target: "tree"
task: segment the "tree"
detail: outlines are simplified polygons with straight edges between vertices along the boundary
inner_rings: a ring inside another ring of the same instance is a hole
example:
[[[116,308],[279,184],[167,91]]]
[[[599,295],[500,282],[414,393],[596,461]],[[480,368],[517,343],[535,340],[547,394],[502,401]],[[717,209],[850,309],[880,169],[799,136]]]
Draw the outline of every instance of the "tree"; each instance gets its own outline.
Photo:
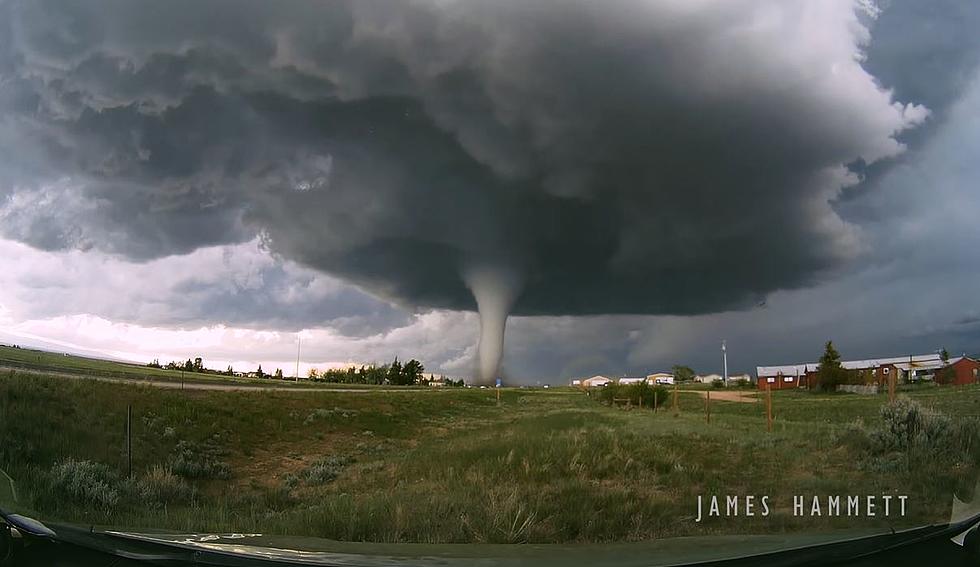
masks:
[[[317,369],[312,367],[311,367],[308,372],[308,378],[315,381],[319,378],[319,373]]]
[[[203,361],[201,357],[196,357],[193,362],[193,370],[196,372],[203,372],[204,368],[203,367]]]
[[[672,368],[672,373],[674,377],[675,381],[682,382],[690,381],[694,379],[695,373],[690,367],[683,365],[674,365]]]
[[[188,372],[192,372],[194,371],[194,367],[193,363],[191,359],[187,359],[184,364],[183,369]]]
[[[396,356],[394,360],[388,368],[387,379],[390,384],[399,385],[401,384],[402,376],[402,367]]]
[[[413,385],[421,382],[424,369],[423,365],[417,359],[412,359],[406,363],[402,369],[401,374],[402,379],[401,382],[404,385]]]
[[[817,374],[819,388],[824,391],[835,391],[838,385],[845,383],[847,376],[846,370],[842,367],[839,353],[836,350],[831,341],[827,341],[823,355],[820,358],[820,362]]]
[[[940,355],[942,363],[942,367],[935,375],[935,382],[941,385],[955,382],[955,372],[949,364],[949,353],[944,347],[941,351]]]
[[[260,364],[257,369],[256,374],[259,378],[264,378],[265,376],[261,366],[261,364]]]
[[[159,359],[155,358],[152,362],[148,363],[147,366],[153,368],[161,368],[160,364]]]
[[[277,368],[274,374],[275,379],[283,380],[283,373],[281,369]]]
[[[234,374],[233,366],[229,365],[228,366],[225,373],[229,376],[233,376]]]

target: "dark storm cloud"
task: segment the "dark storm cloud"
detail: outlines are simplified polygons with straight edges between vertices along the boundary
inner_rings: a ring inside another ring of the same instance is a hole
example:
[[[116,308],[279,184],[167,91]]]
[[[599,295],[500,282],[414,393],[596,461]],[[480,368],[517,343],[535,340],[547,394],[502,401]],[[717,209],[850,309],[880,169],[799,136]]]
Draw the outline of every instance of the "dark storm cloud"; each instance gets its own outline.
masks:
[[[250,328],[272,328],[282,331],[292,331],[327,326],[346,337],[360,337],[394,329],[409,323],[412,315],[345,285],[327,294],[317,293],[315,278],[310,274],[290,274],[280,265],[272,264],[263,268],[254,275],[259,281],[254,285],[224,284],[211,278],[183,280],[170,288],[166,309],[155,323],[169,325],[207,324],[217,320],[231,326]],[[123,321],[133,318],[131,313],[116,318]]]
[[[4,235],[44,248],[96,248],[140,261],[262,235],[276,253],[359,284],[371,292],[407,305],[473,309],[473,270],[503,271],[516,291],[515,314],[700,313],[754,305],[771,290],[807,286],[842,265],[860,249],[856,234],[828,205],[852,179],[843,164],[881,160],[902,151],[894,136],[925,118],[922,107],[897,105],[856,60],[868,36],[849,2],[818,2],[806,9],[773,3],[662,4],[627,2],[123,2],[5,2],[0,7],[2,139],[21,141],[13,155],[45,156],[43,162],[1,163]]]
[[[901,101],[925,104],[937,115],[945,118],[945,112],[973,81],[977,64],[980,60],[980,7],[976,3],[959,0],[938,0],[926,3],[909,0],[889,0],[881,4],[883,9],[871,27],[874,40],[868,45],[865,66],[886,88],[894,89],[896,98]],[[903,137],[914,136],[921,128],[903,133]]]
[[[930,108],[930,120],[920,127],[906,130],[898,134],[898,138],[912,150],[900,157],[898,161],[909,161],[947,119],[949,110],[974,80],[980,57],[980,3],[961,0],[939,0],[932,2],[919,2],[915,0],[889,0],[880,4],[883,9],[871,25],[873,40],[867,47],[867,57],[863,65],[886,88],[893,90],[895,99],[904,102],[916,102]],[[888,161],[869,165],[859,164],[855,167],[865,181],[844,191],[840,211],[845,218],[857,221],[894,214],[893,210],[872,207],[861,198],[869,193],[888,190],[878,181],[894,164]]]

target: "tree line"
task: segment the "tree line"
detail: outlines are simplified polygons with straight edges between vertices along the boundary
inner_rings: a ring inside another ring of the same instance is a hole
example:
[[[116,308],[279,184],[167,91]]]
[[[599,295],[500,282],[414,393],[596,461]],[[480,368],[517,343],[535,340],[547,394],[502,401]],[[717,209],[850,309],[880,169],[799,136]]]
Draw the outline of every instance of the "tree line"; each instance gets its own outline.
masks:
[[[198,373],[225,376],[235,376],[236,374],[231,364],[223,371],[207,368],[203,364],[203,357],[196,357],[193,359],[188,359],[185,361],[172,361],[163,366],[157,358],[147,364],[148,367],[165,369],[191,373]],[[284,375],[282,370],[278,368],[271,374],[264,372],[260,364],[254,374],[259,378],[278,379],[284,379]]]
[[[310,369],[307,378],[314,381],[347,384],[402,385],[418,385],[428,383],[436,378],[431,374],[427,380],[424,376],[424,365],[414,358],[402,364],[396,356],[391,363],[380,365],[365,365],[340,369],[331,369],[320,371],[314,368]],[[172,361],[162,366],[158,358],[149,363],[148,367],[208,374],[234,376],[235,372],[230,364],[224,372],[206,368],[201,356],[183,361]],[[266,374],[260,364],[254,374],[259,378],[284,379],[282,370],[277,368],[272,374]],[[463,380],[444,379],[445,386],[463,387]]]
[[[329,369],[320,371],[312,367],[308,374],[308,378],[314,381],[348,384],[401,385],[422,385],[434,380],[434,374],[425,379],[423,364],[414,358],[402,364],[397,357],[391,363],[379,365],[363,365],[359,367],[350,367],[342,369]],[[447,379],[443,382],[448,386],[463,386],[462,379],[455,381]]]

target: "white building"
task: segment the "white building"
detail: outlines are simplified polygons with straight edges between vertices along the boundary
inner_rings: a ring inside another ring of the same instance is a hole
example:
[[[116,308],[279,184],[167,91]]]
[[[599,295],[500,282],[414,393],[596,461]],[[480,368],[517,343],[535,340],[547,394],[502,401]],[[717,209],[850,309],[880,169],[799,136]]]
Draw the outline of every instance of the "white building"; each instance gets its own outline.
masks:
[[[581,381],[581,385],[588,388],[597,387],[602,387],[607,385],[613,382],[613,379],[601,375],[597,375],[590,378]]]
[[[622,385],[626,385],[637,384],[642,383],[646,381],[645,377],[623,377],[618,380],[618,384]]]
[[[674,384],[675,380],[673,374],[662,372],[650,374],[646,378],[646,382],[651,385],[660,384]]]
[[[704,375],[697,375],[693,378],[695,382],[704,383],[711,383],[717,380],[723,380],[723,376],[716,374],[708,374]]]

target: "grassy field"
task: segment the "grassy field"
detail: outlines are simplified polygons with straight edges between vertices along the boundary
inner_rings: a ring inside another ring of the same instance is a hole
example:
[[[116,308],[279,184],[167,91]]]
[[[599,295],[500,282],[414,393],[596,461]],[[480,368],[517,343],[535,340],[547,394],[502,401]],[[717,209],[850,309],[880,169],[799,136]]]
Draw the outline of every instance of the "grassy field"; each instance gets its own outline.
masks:
[[[972,432],[980,407],[980,387],[922,389],[908,393],[928,413],[954,417],[949,436],[968,441],[953,453],[921,447],[883,452],[875,438],[885,397],[774,392],[775,431],[766,432],[763,403],[712,402],[711,424],[705,423],[703,398],[696,392],[681,392],[678,412],[616,409],[572,389],[503,389],[499,406],[491,390],[372,391],[367,393],[262,391],[248,392],[182,391],[6,372],[0,375],[0,466],[17,481],[20,508],[47,518],[106,525],[200,531],[240,531],[314,536],[349,541],[414,542],[584,542],[632,541],[683,535],[749,533],[908,525],[948,520],[952,495],[968,500],[976,480],[980,442]],[[909,494],[910,509],[907,518],[801,518],[791,515],[793,494]],[[769,494],[773,513],[768,517],[694,520],[697,495]],[[133,411],[133,479],[126,480],[125,418],[128,405]]]
[[[371,388],[374,386],[358,384],[337,384],[320,382],[247,378],[155,368],[137,364],[91,358],[26,348],[15,348],[7,346],[0,346],[0,368],[20,369],[21,370],[102,378],[210,384],[224,384],[238,386],[273,386],[287,388],[301,387],[306,388]]]

